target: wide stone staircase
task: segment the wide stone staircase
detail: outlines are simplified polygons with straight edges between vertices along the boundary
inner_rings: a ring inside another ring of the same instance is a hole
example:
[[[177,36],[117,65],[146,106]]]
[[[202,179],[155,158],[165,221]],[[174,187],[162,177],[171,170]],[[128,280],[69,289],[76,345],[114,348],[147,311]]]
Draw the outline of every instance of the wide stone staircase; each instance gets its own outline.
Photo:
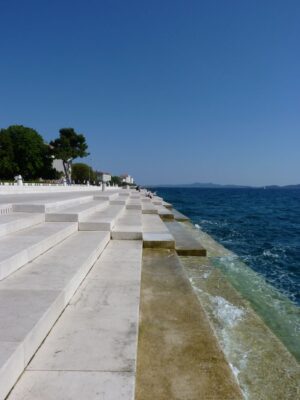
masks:
[[[143,193],[130,190],[117,190],[104,192],[62,193],[24,196],[20,195],[10,196],[11,211],[0,216],[0,399],[68,399],[98,398],[103,399],[133,399],[134,392],[137,352],[142,255],[143,247],[171,249],[186,254],[205,254],[205,250],[195,240],[185,253],[186,233],[175,220],[183,215],[172,211],[172,206],[157,197],[150,199]],[[3,195],[1,202],[6,203]]]

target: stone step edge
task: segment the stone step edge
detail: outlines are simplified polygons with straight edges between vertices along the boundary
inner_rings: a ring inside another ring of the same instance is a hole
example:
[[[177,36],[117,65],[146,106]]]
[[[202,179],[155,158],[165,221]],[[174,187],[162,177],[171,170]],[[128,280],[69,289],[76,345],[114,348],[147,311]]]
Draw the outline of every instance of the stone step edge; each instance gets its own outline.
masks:
[[[154,248],[159,249],[157,248],[166,249],[175,249],[175,242],[174,238],[171,233],[167,232],[146,232],[148,233],[143,233],[143,248]]]
[[[9,276],[22,267],[50,249],[61,242],[72,234],[78,231],[78,223],[72,223],[40,241],[26,248],[15,254],[7,259],[0,262],[0,281]],[[9,259],[11,264],[12,265],[7,266]]]
[[[56,212],[46,212],[45,217],[45,221],[48,222],[79,222],[81,218],[83,218],[87,217],[95,212],[99,211],[103,209],[110,204],[105,200],[105,201],[101,202],[98,204],[94,204],[90,206],[90,207],[83,210],[77,212],[75,211],[68,212],[68,209],[64,209]],[[69,207],[72,208],[74,207]]]
[[[72,207],[78,205],[86,203],[94,199],[94,195],[87,195],[89,196],[84,196],[68,199],[63,200],[59,200],[52,202],[46,203],[48,202],[43,203],[41,200],[36,203],[29,203],[31,202],[23,203],[17,203],[13,204],[13,212],[23,212],[42,213],[60,211],[66,208]]]
[[[107,221],[101,221],[101,217],[99,221],[95,220],[96,221],[84,220],[84,219],[78,222],[78,230],[81,231],[112,231],[115,225],[117,220],[122,216],[125,210],[125,206],[124,204],[124,208],[120,209],[116,215],[111,217],[111,220],[109,221],[110,217],[103,217],[103,219],[107,218]],[[94,214],[92,214],[88,217],[90,217]]]
[[[32,214],[31,213],[32,217],[27,217],[18,216],[18,213],[14,213],[16,217],[16,219],[11,221],[6,222],[2,224],[0,224],[0,238],[4,237],[6,235],[14,233],[19,231],[25,229],[32,227],[39,224],[40,223],[45,222],[45,216],[46,215],[37,213]]]

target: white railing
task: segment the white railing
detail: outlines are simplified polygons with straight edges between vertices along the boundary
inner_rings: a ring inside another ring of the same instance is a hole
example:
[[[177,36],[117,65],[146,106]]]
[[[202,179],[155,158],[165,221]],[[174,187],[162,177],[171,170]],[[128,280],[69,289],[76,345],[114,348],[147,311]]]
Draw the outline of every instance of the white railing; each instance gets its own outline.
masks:
[[[8,214],[12,212],[13,210],[12,204],[1,204],[0,207],[0,215]]]
[[[89,185],[85,184],[80,184],[64,185],[63,183],[59,184],[41,183],[23,183],[23,185],[18,185],[17,183],[9,182],[0,182],[0,194],[32,193],[55,192],[61,192],[84,191],[102,191],[102,185],[98,186]],[[119,187],[112,186],[108,186],[104,189],[110,191],[119,189]]]
[[[53,187],[62,186],[67,186],[63,183],[27,183],[25,182],[21,185],[24,186],[41,186],[45,187],[45,186],[49,187],[49,186]],[[0,180],[0,186],[21,186],[16,182],[1,182]],[[86,184],[73,184],[68,186],[79,186],[83,187],[90,186]]]

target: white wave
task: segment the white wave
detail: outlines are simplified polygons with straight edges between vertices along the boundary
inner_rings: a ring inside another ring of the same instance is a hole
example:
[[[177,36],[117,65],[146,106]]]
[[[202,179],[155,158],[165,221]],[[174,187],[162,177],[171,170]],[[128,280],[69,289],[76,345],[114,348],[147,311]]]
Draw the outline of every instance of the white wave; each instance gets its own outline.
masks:
[[[233,272],[239,272],[241,269],[241,264],[237,261],[239,261],[238,256],[234,254],[229,255],[223,256],[218,258],[219,263],[225,267],[229,270]],[[217,261],[217,258],[216,259]]]
[[[228,222],[226,221],[216,221],[204,219],[201,219],[201,224],[212,225],[220,227],[223,227],[228,226]]]
[[[233,373],[236,378],[237,380],[238,378],[238,376],[240,372],[240,370],[232,364],[230,362],[229,365]]]
[[[198,287],[193,286],[193,287],[196,292],[203,293],[203,290]]]
[[[263,252],[263,256],[268,257],[275,258],[279,258],[279,255],[277,253],[273,253],[269,250],[264,250]]]
[[[239,308],[230,303],[222,297],[220,296],[216,296],[212,298],[212,300],[214,304],[214,313],[215,315],[225,327],[229,327],[232,328],[238,324],[241,320],[245,314],[245,311],[241,308]]]
[[[200,230],[200,226],[197,224],[195,224],[195,227]]]

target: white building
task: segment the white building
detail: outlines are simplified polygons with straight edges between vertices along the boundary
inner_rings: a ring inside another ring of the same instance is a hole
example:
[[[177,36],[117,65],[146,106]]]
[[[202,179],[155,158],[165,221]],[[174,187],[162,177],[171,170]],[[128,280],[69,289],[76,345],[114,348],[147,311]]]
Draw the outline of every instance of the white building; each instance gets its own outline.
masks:
[[[123,183],[132,184],[134,183],[134,181],[133,177],[129,176],[131,175],[126,174],[125,175],[121,175],[120,177]]]
[[[101,182],[110,182],[111,180],[111,174],[107,172],[99,172],[101,171],[97,172],[98,177]]]

